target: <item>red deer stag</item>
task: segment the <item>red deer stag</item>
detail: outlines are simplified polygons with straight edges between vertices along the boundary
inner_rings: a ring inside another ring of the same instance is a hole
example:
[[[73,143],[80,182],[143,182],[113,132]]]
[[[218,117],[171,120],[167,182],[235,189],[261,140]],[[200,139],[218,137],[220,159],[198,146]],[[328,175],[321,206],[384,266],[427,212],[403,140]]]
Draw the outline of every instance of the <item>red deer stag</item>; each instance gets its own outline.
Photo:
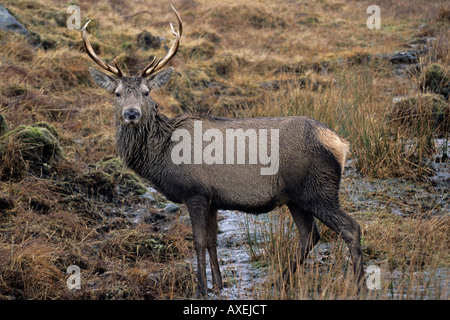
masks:
[[[117,151],[126,165],[173,202],[186,204],[192,224],[197,263],[198,292],[207,295],[206,266],[206,249],[210,258],[213,286],[218,289],[223,287],[216,248],[217,244],[217,209],[238,210],[249,213],[263,213],[287,204],[300,235],[297,256],[292,259],[289,270],[285,270],[282,277],[286,280],[290,272],[295,272],[298,263],[302,263],[310,250],[320,239],[315,217],[343,238],[349,249],[353,264],[355,277],[359,286],[363,283],[364,276],[359,224],[341,209],[338,196],[342,171],[350,145],[336,133],[317,121],[303,116],[268,118],[229,119],[191,114],[185,114],[170,118],[159,112],[158,104],[150,97],[150,92],[163,86],[168,82],[173,71],[171,67],[161,70],[177,53],[182,32],[182,22],[176,10],[172,6],[178,21],[178,32],[170,24],[175,40],[163,59],[154,58],[137,76],[125,76],[114,59],[114,66],[107,63],[97,56],[89,42],[86,33],[87,24],[80,30],[87,54],[101,67],[116,76],[112,77],[93,68],[88,68],[96,84],[115,95],[114,109],[116,132],[115,138]],[[270,142],[268,138],[269,130],[271,134]],[[270,163],[270,167],[260,167]]]

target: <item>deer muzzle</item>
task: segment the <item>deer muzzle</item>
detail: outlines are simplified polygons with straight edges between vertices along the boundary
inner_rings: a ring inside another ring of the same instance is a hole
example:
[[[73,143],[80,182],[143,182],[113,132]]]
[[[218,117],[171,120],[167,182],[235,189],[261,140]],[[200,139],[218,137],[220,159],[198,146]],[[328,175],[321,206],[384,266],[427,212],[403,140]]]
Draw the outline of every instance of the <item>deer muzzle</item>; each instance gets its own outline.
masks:
[[[133,108],[129,108],[123,111],[123,117],[126,123],[137,123],[139,120],[141,116],[141,112],[137,109]]]

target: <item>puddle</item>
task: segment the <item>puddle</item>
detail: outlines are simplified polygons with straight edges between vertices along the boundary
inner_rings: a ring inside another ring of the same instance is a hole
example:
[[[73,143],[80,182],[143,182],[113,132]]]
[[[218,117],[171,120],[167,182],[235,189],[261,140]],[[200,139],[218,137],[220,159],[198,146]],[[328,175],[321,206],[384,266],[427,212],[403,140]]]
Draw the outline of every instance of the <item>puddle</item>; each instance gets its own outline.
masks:
[[[219,210],[218,214],[219,218],[218,227],[219,228],[217,249],[219,261],[224,287],[219,294],[210,292],[208,296],[211,299],[254,299],[253,289],[264,279],[263,271],[252,263],[252,260],[245,247],[245,233],[242,229],[245,222],[246,214],[241,212],[228,210]],[[212,288],[212,276],[209,263],[209,258],[207,254],[207,270],[208,288]],[[196,269],[196,256],[192,261]],[[261,220],[265,214],[256,216]]]
[[[348,212],[366,212],[386,211],[401,217],[406,217],[412,215],[423,214],[427,216],[432,215],[446,215],[450,213],[450,162],[448,158],[450,147],[450,141],[447,139],[435,139],[436,153],[432,158],[428,159],[428,165],[434,175],[426,177],[428,183],[425,182],[417,183],[411,180],[399,178],[377,179],[373,179],[361,176],[356,169],[355,160],[351,159],[347,161],[341,185],[341,197],[346,203]]]
[[[450,140],[446,139],[435,139],[435,143],[437,155],[430,164],[431,168],[435,171],[435,175],[429,178],[433,183],[435,185],[436,189],[444,192],[448,192],[450,185],[450,162],[448,158],[450,151]]]
[[[430,300],[441,299],[445,298],[448,294],[450,287],[448,280],[448,269],[444,268],[439,268],[432,272],[426,271],[410,273],[411,272],[404,272],[397,270],[390,272],[382,272],[382,277],[384,282],[388,283],[389,287],[387,295],[382,296],[386,299],[400,300],[409,299]],[[404,288],[404,291],[410,293],[403,293],[401,289],[397,288]],[[408,287],[413,287],[412,293]],[[413,278],[414,283],[410,283]]]

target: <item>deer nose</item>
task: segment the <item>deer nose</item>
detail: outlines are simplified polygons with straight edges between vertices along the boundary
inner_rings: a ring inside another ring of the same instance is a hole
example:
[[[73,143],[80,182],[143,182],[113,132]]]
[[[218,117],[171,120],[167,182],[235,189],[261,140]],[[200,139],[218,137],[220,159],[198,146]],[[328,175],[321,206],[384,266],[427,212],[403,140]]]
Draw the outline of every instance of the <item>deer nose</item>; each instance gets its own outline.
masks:
[[[129,109],[125,110],[123,115],[125,120],[129,121],[133,121],[137,120],[140,116],[140,111],[136,109],[132,108],[134,109]]]

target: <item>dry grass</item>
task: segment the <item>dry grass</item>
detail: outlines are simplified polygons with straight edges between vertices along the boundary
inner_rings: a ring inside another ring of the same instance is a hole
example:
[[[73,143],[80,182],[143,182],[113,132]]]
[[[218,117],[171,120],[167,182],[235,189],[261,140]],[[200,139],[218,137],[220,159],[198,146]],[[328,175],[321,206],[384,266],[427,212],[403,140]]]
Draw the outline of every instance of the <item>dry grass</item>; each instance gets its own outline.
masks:
[[[29,38],[0,30],[0,111],[13,131],[17,126],[46,122],[55,126],[63,155],[56,165],[47,170],[32,170],[20,151],[25,149],[22,141],[10,138],[0,141],[0,297],[10,299],[154,299],[191,297],[193,289],[193,269],[184,259],[192,255],[191,236],[187,226],[171,220],[162,226],[156,222],[130,224],[121,212],[131,208],[149,207],[150,216],[158,213],[158,209],[135,196],[127,197],[120,194],[120,182],[98,165],[98,161],[115,153],[113,122],[109,95],[95,86],[88,73],[92,62],[83,51],[78,31],[66,29],[66,6],[55,0],[19,1],[3,3],[30,32]],[[398,177],[423,182],[431,172],[427,159],[436,152],[430,146],[430,140],[437,135],[427,112],[406,116],[415,120],[413,126],[394,119],[393,97],[422,96],[423,71],[433,64],[449,67],[449,7],[445,1],[380,1],[382,30],[366,29],[366,4],[359,1],[248,1],[174,0],[174,4],[184,20],[184,32],[179,54],[171,63],[177,71],[167,87],[153,94],[167,115],[198,109],[212,111],[215,115],[237,117],[306,115],[320,120],[347,138],[352,144],[352,157],[360,174],[376,179]],[[368,298],[446,298],[445,287],[430,289],[442,270],[448,269],[448,216],[397,218],[388,213],[368,209],[357,214],[364,230],[363,241],[366,258],[378,262],[386,276],[394,269],[402,273],[383,281],[381,292]],[[163,56],[172,39],[168,22],[175,20],[166,2],[160,2],[111,0],[93,1],[79,0],[83,22],[93,19],[88,29],[90,40],[100,56],[109,61],[116,58],[126,71],[133,73],[147,64],[151,55]],[[265,283],[257,298],[351,298],[354,294],[345,246],[334,237],[327,236],[327,261],[314,254],[306,265],[293,277],[289,292],[284,293]],[[257,246],[249,247],[256,259],[268,261],[271,279],[277,275],[292,255],[297,239],[284,212],[279,212],[269,225],[255,227],[263,239]],[[406,50],[425,38],[435,38],[428,54],[421,56],[418,67],[402,72],[381,55]],[[83,274],[81,291],[68,291],[65,283],[67,267],[73,264],[81,266]],[[165,38],[160,50],[138,47],[137,36],[143,30]],[[426,103],[420,102],[419,110],[428,110]],[[448,140],[446,125],[440,135]],[[419,285],[425,285],[424,291],[415,291]],[[448,112],[443,121],[448,124]]]
[[[190,231],[182,226],[174,226],[163,234],[156,232],[154,224],[140,223],[136,228],[122,216],[105,217],[112,214],[97,197],[91,198],[78,193],[76,200],[55,181],[50,182],[46,179],[26,179],[18,183],[3,186],[7,189],[0,192],[2,211],[1,223],[0,272],[0,293],[3,298],[32,299],[148,299],[189,296],[193,291],[192,271],[184,259],[191,255],[191,246],[185,241]],[[68,276],[65,271],[71,265],[79,266],[82,271],[81,290],[73,292],[67,289],[66,282]]]
[[[387,299],[448,299],[448,241],[449,221],[448,217],[434,217],[427,219],[401,218],[385,213],[367,212],[357,217],[362,227],[362,241],[366,268],[371,265],[381,268],[380,288],[376,290],[368,290],[358,293],[355,284],[347,247],[344,242],[325,226],[319,223],[321,234],[321,241],[309,255],[308,258],[295,274],[291,274],[290,281],[284,291],[281,287],[280,276],[295,256],[298,240],[295,226],[287,209],[283,209],[271,213],[264,218],[248,215],[240,229],[246,236],[246,249],[255,264],[266,270],[262,273],[267,276],[254,287],[252,295],[257,299]]]

